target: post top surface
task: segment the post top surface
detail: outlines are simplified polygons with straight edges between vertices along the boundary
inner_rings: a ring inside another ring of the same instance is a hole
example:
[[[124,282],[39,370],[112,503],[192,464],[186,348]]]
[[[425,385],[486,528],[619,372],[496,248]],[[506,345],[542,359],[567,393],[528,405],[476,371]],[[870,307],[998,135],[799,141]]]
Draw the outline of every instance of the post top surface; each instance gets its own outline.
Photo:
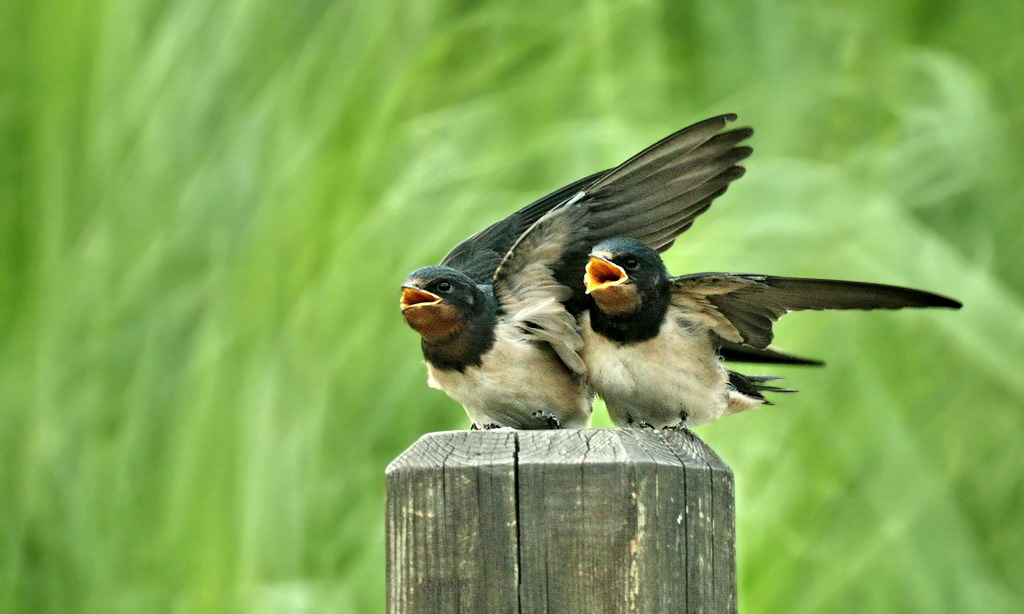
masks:
[[[714,451],[690,431],[656,430],[625,428],[587,428],[589,429],[537,430],[445,431],[425,434],[388,466],[387,473],[402,470],[421,468],[540,464],[551,465],[569,465],[618,463],[632,465],[652,465],[730,473],[730,469]]]

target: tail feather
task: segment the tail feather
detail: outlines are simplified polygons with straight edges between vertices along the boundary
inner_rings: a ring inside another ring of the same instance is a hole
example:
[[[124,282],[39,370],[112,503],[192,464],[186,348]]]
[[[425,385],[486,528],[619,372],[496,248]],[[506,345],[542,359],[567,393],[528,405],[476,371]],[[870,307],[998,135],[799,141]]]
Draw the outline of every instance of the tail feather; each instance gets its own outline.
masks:
[[[793,389],[780,387],[766,384],[766,382],[778,381],[784,378],[776,376],[752,375],[744,375],[734,371],[729,371],[729,384],[736,391],[747,396],[760,400],[764,404],[773,404],[763,394],[763,392],[784,393],[794,393],[799,391]]]
[[[731,362],[744,362],[753,363],[810,366],[824,366],[824,361],[792,355],[772,348],[757,348],[720,339],[718,343],[718,352],[722,359]]]

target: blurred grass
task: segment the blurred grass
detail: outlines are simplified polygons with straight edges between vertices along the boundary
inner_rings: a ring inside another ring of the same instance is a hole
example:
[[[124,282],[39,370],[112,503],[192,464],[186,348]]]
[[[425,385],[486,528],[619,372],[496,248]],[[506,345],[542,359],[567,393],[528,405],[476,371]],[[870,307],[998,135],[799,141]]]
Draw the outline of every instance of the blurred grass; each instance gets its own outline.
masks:
[[[961,313],[803,314],[782,321],[779,346],[829,360],[827,370],[772,369],[804,393],[701,431],[735,469],[738,485],[741,606],[754,612],[1016,612],[1024,602],[1024,487],[1018,443],[1024,431],[1024,270],[1021,266],[1024,145],[1024,6],[1016,0],[834,3],[766,1],[689,4],[635,0],[574,3],[420,2],[16,0],[0,6],[0,612],[373,612],[383,608],[383,467],[423,431],[465,427],[462,410],[426,384],[416,338],[396,315],[396,287],[407,271],[434,261],[465,235],[560,184],[620,160],[666,133],[711,114],[733,110],[758,129],[748,175],[670,253],[672,271],[735,270],[862,279],[922,286],[964,299]]]

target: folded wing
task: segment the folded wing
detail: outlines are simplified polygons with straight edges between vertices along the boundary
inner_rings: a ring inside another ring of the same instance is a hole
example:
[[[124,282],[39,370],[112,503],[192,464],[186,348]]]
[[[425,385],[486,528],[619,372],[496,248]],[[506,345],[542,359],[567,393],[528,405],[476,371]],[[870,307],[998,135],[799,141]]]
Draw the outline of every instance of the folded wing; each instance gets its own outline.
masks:
[[[493,291],[501,313],[519,325],[523,331],[549,343],[567,366],[578,373],[585,373],[585,366],[578,353],[583,347],[575,316],[566,309],[565,304],[573,294],[571,289],[557,280],[552,273],[552,268],[560,259],[565,245],[577,240],[581,230],[579,225],[580,209],[568,208],[550,213],[536,223],[531,231],[522,235],[502,261],[494,275]]]

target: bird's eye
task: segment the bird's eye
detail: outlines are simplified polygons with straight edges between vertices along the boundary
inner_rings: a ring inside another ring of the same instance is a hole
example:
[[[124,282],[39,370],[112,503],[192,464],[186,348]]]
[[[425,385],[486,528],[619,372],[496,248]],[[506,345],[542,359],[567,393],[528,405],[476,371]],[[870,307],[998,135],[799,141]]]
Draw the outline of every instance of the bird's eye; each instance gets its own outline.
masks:
[[[451,291],[453,286],[452,286],[451,282],[447,281],[442,281],[437,284],[437,290],[441,292],[446,293]]]
[[[640,266],[637,260],[633,258],[629,258],[624,261],[623,266],[628,270],[635,270]]]

